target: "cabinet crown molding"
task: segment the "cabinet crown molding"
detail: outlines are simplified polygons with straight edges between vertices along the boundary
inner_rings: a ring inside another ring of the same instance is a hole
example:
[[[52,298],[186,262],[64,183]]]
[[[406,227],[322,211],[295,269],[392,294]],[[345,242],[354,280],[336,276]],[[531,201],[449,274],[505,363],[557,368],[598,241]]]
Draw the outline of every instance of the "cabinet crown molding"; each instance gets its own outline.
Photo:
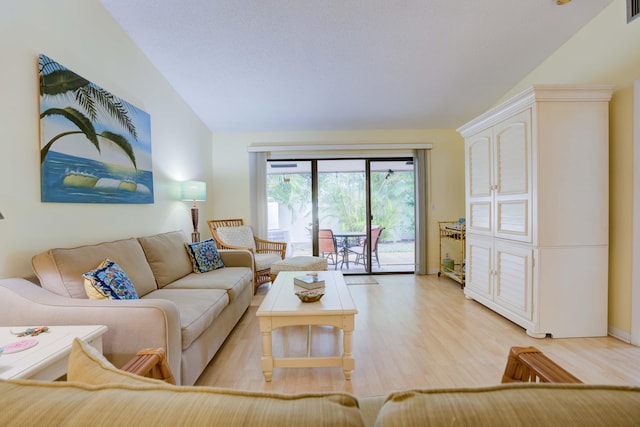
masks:
[[[484,113],[458,128],[457,131],[465,138],[496,124],[508,117],[532,105],[536,102],[592,102],[596,101],[609,102],[612,96],[614,85],[577,85],[555,84],[535,84]]]

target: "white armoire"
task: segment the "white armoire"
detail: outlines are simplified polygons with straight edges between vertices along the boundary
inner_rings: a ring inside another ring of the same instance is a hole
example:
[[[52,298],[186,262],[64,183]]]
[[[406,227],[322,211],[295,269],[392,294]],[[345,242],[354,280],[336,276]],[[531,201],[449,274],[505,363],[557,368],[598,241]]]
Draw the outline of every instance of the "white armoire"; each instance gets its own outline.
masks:
[[[535,85],[457,129],[465,140],[466,227],[466,274],[465,297],[475,300],[521,326],[532,337],[586,337],[607,335],[609,195],[609,138],[608,111],[612,86]]]

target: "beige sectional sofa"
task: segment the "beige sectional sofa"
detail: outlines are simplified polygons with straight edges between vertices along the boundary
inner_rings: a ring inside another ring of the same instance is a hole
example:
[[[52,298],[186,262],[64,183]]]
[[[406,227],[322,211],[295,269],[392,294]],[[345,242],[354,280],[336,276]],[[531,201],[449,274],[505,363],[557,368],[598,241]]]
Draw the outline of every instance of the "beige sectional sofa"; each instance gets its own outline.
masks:
[[[104,324],[109,328],[103,338],[103,351],[112,363],[120,367],[129,360],[142,348],[159,347],[166,349],[169,364],[178,384],[191,385],[195,382],[249,306],[253,295],[253,261],[249,251],[219,251],[225,267],[204,273],[194,273],[185,245],[188,241],[183,231],[166,233],[72,248],[52,249],[33,257],[32,263],[40,286],[24,279],[16,278],[0,280],[0,324],[7,326],[20,325]],[[140,299],[134,300],[91,300],[87,298],[82,274],[95,268],[107,258],[117,263],[131,280]]]
[[[604,386],[577,384],[512,384],[481,388],[397,391],[385,396],[359,398],[343,393],[312,393],[289,395],[228,390],[218,388],[173,386],[160,381],[141,377],[116,369],[80,341],[75,341],[69,361],[68,382],[0,381],[0,426],[44,426],[53,425],[76,426],[222,426],[226,427],[297,426],[313,427],[364,426],[392,427],[431,426],[482,426],[501,427],[524,426],[581,426],[635,426],[640,419],[640,387]]]

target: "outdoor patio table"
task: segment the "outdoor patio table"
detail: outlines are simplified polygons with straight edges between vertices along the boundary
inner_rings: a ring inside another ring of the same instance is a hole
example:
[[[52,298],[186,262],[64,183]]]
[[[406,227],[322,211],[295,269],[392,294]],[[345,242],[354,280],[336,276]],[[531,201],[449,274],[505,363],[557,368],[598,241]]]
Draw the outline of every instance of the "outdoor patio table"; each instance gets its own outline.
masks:
[[[342,261],[341,268],[346,262],[346,268],[349,269],[349,258],[348,256],[350,247],[360,245],[360,240],[366,238],[366,232],[362,231],[341,231],[333,233],[339,246],[342,253]]]

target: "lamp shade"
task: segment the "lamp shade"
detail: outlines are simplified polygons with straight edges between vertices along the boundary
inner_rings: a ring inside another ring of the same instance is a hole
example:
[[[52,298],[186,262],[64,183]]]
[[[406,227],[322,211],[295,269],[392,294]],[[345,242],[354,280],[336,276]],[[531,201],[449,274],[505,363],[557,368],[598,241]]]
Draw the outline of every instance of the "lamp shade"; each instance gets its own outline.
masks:
[[[206,201],[206,183],[202,181],[186,181],[181,183],[181,192],[182,200],[197,201]]]

